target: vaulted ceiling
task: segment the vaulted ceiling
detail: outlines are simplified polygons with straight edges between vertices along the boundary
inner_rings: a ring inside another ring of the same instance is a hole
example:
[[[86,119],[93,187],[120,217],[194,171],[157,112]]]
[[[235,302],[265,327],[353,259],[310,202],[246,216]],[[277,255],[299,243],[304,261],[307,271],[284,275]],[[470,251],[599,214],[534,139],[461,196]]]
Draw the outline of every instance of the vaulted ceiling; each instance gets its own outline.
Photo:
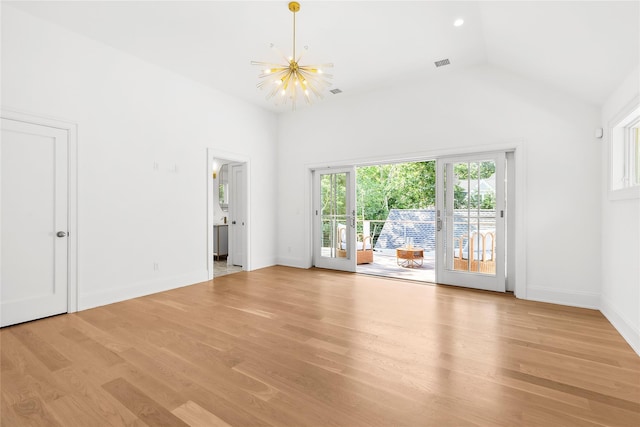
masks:
[[[435,78],[440,74],[474,65],[489,64],[553,87],[594,105],[601,105],[606,98],[640,62],[640,10],[638,1],[468,1],[302,1],[297,17],[297,49],[308,46],[304,63],[333,62],[333,87],[343,90],[339,97],[380,88]],[[289,111],[283,107],[275,107],[256,86],[259,69],[250,65],[250,60],[279,61],[268,45],[273,43],[288,56],[292,42],[292,15],[285,1],[82,1],[60,2],[17,1],[3,2],[155,64],[273,111]],[[447,58],[451,64],[437,69],[433,62]],[[452,23],[459,18],[465,19],[463,26],[455,27]]]

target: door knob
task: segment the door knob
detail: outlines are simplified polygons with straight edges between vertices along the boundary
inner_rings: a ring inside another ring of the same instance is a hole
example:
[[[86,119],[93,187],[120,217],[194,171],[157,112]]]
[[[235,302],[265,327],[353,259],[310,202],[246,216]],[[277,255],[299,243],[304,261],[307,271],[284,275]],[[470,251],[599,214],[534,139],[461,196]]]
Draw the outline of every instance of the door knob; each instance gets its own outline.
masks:
[[[60,231],[56,233],[57,237],[61,238],[66,236],[67,234],[67,233],[63,231]]]
[[[232,225],[235,225],[236,223],[236,221],[232,221]]]

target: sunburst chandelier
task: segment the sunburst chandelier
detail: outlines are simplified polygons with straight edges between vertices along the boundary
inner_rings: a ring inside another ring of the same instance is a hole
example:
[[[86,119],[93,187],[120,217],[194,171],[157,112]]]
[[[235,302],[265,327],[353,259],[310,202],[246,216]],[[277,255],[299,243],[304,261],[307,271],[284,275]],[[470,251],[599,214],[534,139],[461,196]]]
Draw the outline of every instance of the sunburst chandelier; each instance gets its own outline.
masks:
[[[262,72],[258,75],[261,80],[257,85],[258,89],[267,89],[266,100],[275,97],[277,105],[291,103],[294,110],[298,99],[304,99],[308,104],[312,104],[312,98],[323,98],[322,91],[332,84],[329,80],[333,77],[322,70],[334,66],[330,63],[318,65],[300,65],[302,54],[296,58],[296,14],[300,9],[300,4],[296,2],[289,2],[288,7],[293,14],[293,54],[288,58],[277,50],[272,43],[271,47],[284,59],[285,64],[251,61],[252,65],[262,66]]]

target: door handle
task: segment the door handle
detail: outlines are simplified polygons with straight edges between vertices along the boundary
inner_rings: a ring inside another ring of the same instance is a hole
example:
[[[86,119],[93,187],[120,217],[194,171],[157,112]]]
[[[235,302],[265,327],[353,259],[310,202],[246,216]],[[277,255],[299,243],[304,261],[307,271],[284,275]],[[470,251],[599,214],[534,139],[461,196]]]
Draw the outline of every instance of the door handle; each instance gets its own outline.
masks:
[[[437,231],[441,231],[442,227],[442,221],[439,217],[437,220]]]
[[[231,222],[233,226],[234,225],[236,224],[236,221],[233,221]]]
[[[62,231],[58,231],[56,234],[57,237],[61,238],[66,236],[67,234],[66,232]]]

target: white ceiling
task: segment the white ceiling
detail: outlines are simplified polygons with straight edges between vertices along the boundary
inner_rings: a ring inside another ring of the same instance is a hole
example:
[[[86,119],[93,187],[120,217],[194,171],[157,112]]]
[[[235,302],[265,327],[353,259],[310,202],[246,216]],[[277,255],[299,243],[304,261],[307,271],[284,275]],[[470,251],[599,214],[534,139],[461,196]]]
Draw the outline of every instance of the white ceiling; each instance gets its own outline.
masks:
[[[303,63],[333,62],[333,87],[342,89],[343,94],[326,96],[344,96],[413,80],[437,78],[438,74],[477,64],[491,64],[528,78],[548,84],[594,105],[601,105],[606,98],[640,62],[640,10],[638,1],[494,1],[302,1],[297,18],[297,48],[310,47]],[[287,7],[288,1],[76,1],[66,2],[2,1],[20,9],[195,80],[274,111],[288,111],[288,107],[275,107],[256,86],[259,69],[250,65],[250,60],[279,62],[268,45],[272,42],[286,54],[290,53],[292,41],[292,16]],[[449,58],[452,65],[436,69],[434,61]],[[453,21],[461,17],[466,21],[462,27],[453,27]]]

